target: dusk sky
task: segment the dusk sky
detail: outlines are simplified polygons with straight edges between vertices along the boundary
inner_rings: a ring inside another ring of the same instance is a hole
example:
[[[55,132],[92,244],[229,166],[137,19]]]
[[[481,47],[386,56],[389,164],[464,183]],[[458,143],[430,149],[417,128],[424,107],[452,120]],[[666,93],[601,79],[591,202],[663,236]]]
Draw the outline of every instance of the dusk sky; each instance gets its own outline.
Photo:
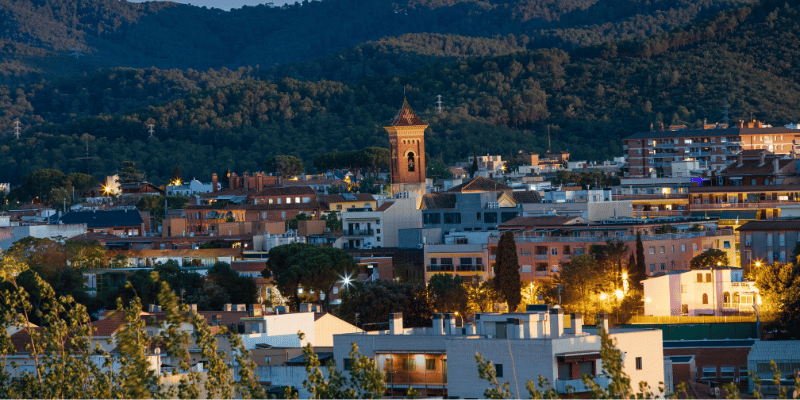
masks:
[[[180,3],[189,4],[201,7],[204,6],[218,8],[225,10],[229,10],[232,8],[240,8],[244,5],[250,5],[252,6],[266,3],[270,0],[169,0]],[[277,6],[289,3],[294,3],[296,0],[271,0]],[[143,2],[146,0],[128,0],[134,2]]]

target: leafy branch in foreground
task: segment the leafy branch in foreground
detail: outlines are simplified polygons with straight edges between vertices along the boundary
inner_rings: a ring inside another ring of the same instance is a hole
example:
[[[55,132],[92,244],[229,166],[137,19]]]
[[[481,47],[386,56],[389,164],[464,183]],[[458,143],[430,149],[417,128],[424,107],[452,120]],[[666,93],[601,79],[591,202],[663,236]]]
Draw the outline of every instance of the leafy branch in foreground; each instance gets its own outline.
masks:
[[[118,298],[116,311],[106,318],[120,318],[120,327],[106,344],[113,352],[105,350],[96,336],[96,327],[91,323],[86,308],[69,296],[56,297],[52,287],[34,272],[34,288],[42,300],[38,309],[28,301],[30,294],[15,280],[19,274],[28,270],[27,265],[7,254],[0,263],[0,278],[5,289],[0,295],[0,356],[4,361],[0,366],[0,396],[12,398],[199,398],[263,397],[264,393],[253,374],[255,367],[246,349],[236,335],[228,335],[223,328],[215,336],[202,317],[190,311],[186,305],[178,305],[177,298],[166,283],[162,283],[158,299],[166,312],[165,321],[156,325],[158,332],[151,337],[147,333],[146,324],[141,315],[141,302],[137,296],[126,305]],[[218,338],[228,338],[239,370],[238,380],[233,375],[233,362],[226,361],[226,355],[218,350]],[[189,349],[196,345],[208,367],[207,371],[192,371]],[[166,374],[158,370],[158,357],[168,357],[173,366]],[[12,345],[11,336],[16,335],[27,343],[20,352]],[[37,316],[42,326],[30,324],[31,315]],[[22,369],[20,363],[33,363],[32,368]],[[183,329],[185,324],[192,324],[193,331]],[[9,362],[9,356],[16,356],[15,361]],[[156,348],[165,350],[160,356]],[[157,281],[157,273],[151,277]]]
[[[327,366],[327,380],[320,368],[320,362],[310,343],[303,348],[308,378],[303,384],[310,394],[310,398],[321,399],[344,399],[351,398],[374,399],[381,398],[386,390],[384,374],[379,369],[375,361],[360,353],[356,344],[352,342],[352,347],[350,352],[349,377],[337,370],[335,362],[331,360]],[[300,339],[304,338],[303,332],[298,332]]]

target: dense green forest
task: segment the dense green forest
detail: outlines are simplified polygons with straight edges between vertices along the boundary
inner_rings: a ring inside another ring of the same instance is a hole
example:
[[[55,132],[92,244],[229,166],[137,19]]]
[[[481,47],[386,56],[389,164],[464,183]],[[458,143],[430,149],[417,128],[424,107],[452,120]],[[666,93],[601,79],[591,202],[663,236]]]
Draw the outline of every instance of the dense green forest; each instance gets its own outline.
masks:
[[[248,67],[210,70],[104,69],[65,78],[38,78],[0,87],[0,126],[10,127],[17,118],[26,126],[21,140],[14,139],[8,127],[0,141],[0,181],[18,182],[26,174],[41,167],[56,168],[68,172],[86,172],[85,154],[87,142],[91,158],[88,172],[97,176],[119,170],[124,160],[132,160],[155,183],[165,183],[177,162],[186,178],[208,179],[212,172],[262,170],[266,161],[281,153],[301,157],[310,170],[316,158],[331,151],[388,146],[383,128],[406,98],[421,118],[429,124],[426,149],[430,155],[450,163],[479,151],[509,156],[519,150],[541,152],[547,149],[547,131],[551,132],[553,150],[569,150],[576,159],[600,160],[622,155],[621,138],[659,123],[692,125],[720,120],[723,102],[729,102],[733,119],[755,118],[779,125],[799,121],[800,1],[768,1],[732,9],[695,20],[692,24],[652,36],[576,47],[526,50],[533,39],[510,36],[481,39],[433,33],[409,35],[372,42],[314,61],[267,69]],[[510,12],[508,7],[528,2],[411,1],[397,13],[445,10],[461,7],[477,7],[492,12]],[[560,19],[598,6],[583,4],[562,13]],[[364,73],[365,62],[384,65],[374,73]],[[441,94],[444,108],[439,114],[433,101]],[[283,9],[299,12],[317,2]],[[154,124],[156,135],[148,139],[148,124]],[[340,81],[319,80],[329,74]]]

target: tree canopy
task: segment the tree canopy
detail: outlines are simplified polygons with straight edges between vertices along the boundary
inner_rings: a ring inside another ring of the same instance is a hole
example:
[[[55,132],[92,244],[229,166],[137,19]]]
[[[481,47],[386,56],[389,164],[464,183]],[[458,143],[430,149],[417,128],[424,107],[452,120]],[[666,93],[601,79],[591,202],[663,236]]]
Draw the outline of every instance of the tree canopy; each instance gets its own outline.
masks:
[[[493,279],[496,290],[500,293],[507,304],[510,312],[515,311],[521,300],[521,286],[520,267],[518,262],[516,246],[513,232],[504,232],[499,240],[496,252],[495,276]]]
[[[729,266],[729,261],[726,251],[711,248],[696,256],[691,260],[689,265],[691,269],[698,269],[722,266]]]

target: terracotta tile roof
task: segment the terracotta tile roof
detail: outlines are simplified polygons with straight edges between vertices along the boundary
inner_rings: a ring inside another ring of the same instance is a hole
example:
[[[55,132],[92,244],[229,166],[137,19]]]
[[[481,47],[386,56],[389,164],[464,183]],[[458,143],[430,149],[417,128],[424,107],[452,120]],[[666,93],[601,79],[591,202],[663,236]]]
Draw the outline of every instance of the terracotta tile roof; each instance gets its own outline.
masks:
[[[30,350],[26,349],[26,346],[29,346],[31,342],[31,337],[29,333],[25,330],[21,330],[10,336],[11,343],[17,352],[29,352]],[[36,330],[40,330],[42,328],[35,328]]]
[[[124,322],[124,313],[113,311],[108,314],[106,318],[97,321],[91,322],[91,326],[97,329],[93,332],[93,336],[110,336],[114,334],[121,326]]]
[[[237,272],[246,272],[251,273],[256,272],[260,273],[262,271],[266,268],[266,261],[233,261],[231,264],[231,269]]]
[[[448,190],[448,192],[473,192],[496,191],[510,191],[513,189],[505,184],[479,176],[470,181],[454,187]]]
[[[757,220],[748,222],[737,228],[737,231],[769,231],[792,230],[800,230],[800,219],[786,220],[779,220],[773,219],[771,220]]]
[[[456,193],[432,193],[430,194],[426,194],[423,199],[428,210],[445,209],[454,209],[456,205]]]
[[[793,166],[796,160],[792,159],[784,159],[772,157],[766,157],[764,164],[761,164],[759,159],[743,159],[741,166],[736,161],[720,172],[720,175],[772,175],[774,171],[773,161],[777,159],[778,163],[779,172],[787,167]],[[795,172],[793,171],[784,171],[784,173],[789,172]]]
[[[393,205],[394,205],[394,202],[385,202],[379,206],[376,210],[377,211],[384,211],[388,209]]]
[[[425,125],[416,115],[410,107],[407,101],[404,99],[403,105],[391,122],[389,126],[418,126]]]
[[[512,197],[516,203],[541,203],[541,196],[535,191],[515,191],[511,193]]]

